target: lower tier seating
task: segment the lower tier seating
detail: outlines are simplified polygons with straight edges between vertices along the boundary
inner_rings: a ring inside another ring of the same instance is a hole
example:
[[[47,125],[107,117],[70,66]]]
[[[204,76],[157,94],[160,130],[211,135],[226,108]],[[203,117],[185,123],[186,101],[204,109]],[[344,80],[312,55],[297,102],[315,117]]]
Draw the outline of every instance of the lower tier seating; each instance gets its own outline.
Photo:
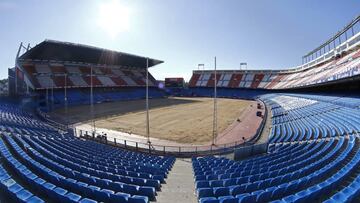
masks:
[[[358,186],[358,180],[357,178],[360,174],[360,137],[350,136],[348,137],[340,137],[300,143],[288,144],[281,144],[269,147],[271,152],[265,155],[258,157],[236,162],[225,158],[208,157],[198,158],[193,158],[193,166],[196,189],[200,203],[214,203],[218,202],[225,203],[283,201],[281,202],[332,201],[342,200],[350,199],[358,194],[357,190],[350,192],[346,188]],[[337,191],[343,191],[338,194]]]

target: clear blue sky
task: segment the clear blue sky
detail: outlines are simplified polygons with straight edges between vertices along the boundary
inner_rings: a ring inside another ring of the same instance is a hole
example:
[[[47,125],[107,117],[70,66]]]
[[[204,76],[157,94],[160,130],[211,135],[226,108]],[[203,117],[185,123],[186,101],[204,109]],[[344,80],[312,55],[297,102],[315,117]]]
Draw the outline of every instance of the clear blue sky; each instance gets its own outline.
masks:
[[[166,62],[151,70],[152,74],[158,79],[170,76],[190,78],[192,71],[197,68],[197,64],[202,63],[209,68],[213,68],[213,57],[217,56],[219,69],[235,69],[239,67],[239,62],[244,61],[248,63],[249,68],[266,69],[272,68],[277,69],[295,66],[301,64],[301,56],[325,41],[339,30],[360,13],[360,1],[327,0],[224,0],[120,0],[116,5],[126,9],[121,13],[128,13],[125,25],[123,21],[114,21],[122,24],[123,29],[112,29],[117,25],[103,25],[101,20],[104,6],[109,0],[63,0],[59,1],[41,0],[0,0],[0,78],[7,78],[7,67],[13,67],[16,53],[20,42],[29,43],[34,46],[45,39],[52,39],[86,44],[160,59]]]

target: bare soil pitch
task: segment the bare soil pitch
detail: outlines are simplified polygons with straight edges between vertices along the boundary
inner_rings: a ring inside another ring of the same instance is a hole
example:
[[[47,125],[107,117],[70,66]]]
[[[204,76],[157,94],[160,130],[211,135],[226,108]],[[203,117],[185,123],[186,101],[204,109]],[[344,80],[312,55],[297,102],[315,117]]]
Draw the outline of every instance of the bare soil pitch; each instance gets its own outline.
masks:
[[[150,131],[151,137],[173,141],[180,143],[186,143],[199,144],[208,143],[212,140],[213,124],[213,98],[168,98],[164,99],[150,99]],[[146,123],[145,100],[137,100],[135,101],[125,101],[99,104],[95,105],[94,111],[97,127],[110,129],[123,132],[129,132],[139,135],[146,135]],[[222,132],[236,120],[253,102],[244,100],[228,99],[218,98],[218,133]],[[90,124],[91,114],[89,106],[73,107],[68,109],[68,122],[75,123],[81,122]],[[65,111],[62,109],[54,111],[51,115],[59,119],[64,119],[65,115]]]

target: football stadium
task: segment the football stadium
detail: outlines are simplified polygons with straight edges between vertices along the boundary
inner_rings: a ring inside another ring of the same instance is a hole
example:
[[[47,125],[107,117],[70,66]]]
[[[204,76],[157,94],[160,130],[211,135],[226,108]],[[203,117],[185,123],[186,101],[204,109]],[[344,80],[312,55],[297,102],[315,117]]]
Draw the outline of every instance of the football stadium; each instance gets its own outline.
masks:
[[[0,108],[0,203],[19,202],[139,203],[196,203],[329,202],[360,202],[360,14],[340,26],[332,26],[332,31],[320,46],[313,44],[309,51],[302,56],[300,65],[288,64],[288,68],[247,68],[248,62],[241,62],[239,67],[222,68],[218,57],[210,56],[210,64],[194,65],[188,75],[160,74],[156,71],[157,67],[168,64],[166,60],[137,53],[59,39],[44,39],[34,44],[18,41],[14,64],[6,70],[7,80],[1,81]],[[2,8],[12,9],[11,4],[0,4],[0,13]],[[156,46],[168,46],[159,40]],[[148,46],[141,46],[145,54]],[[168,52],[177,52],[171,48]]]

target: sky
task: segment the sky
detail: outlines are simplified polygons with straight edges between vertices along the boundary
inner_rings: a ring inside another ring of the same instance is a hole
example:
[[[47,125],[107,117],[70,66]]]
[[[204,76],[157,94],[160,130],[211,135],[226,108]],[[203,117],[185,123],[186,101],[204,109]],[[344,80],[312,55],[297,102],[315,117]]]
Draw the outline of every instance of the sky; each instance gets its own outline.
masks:
[[[62,0],[0,0],[0,79],[7,77],[7,69],[14,66],[15,58],[20,42],[34,46],[46,39],[51,39],[84,44],[164,60],[163,64],[154,67],[149,70],[157,80],[167,77],[184,77],[187,81],[191,77],[192,71],[197,69],[198,64],[205,64],[206,69],[214,69],[214,57],[217,56],[217,69],[239,69],[239,62],[246,62],[249,69],[283,69],[293,67],[301,64],[301,57],[324,42],[340,30],[360,13],[360,1],[355,0],[222,0]]]

